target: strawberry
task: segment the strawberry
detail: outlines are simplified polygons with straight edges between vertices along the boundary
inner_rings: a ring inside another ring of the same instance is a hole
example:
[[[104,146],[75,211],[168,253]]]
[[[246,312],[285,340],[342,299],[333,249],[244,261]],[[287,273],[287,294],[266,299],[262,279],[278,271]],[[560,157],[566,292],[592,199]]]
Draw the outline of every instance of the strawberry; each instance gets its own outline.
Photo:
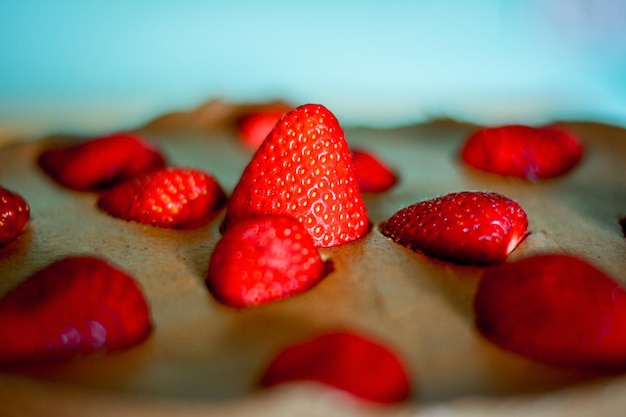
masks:
[[[551,178],[562,175],[572,169],[581,160],[583,150],[580,142],[573,134],[563,129],[555,127],[542,127],[538,128],[519,125],[509,125],[497,127],[481,129],[470,136],[463,146],[461,152],[461,159],[467,164],[475,168],[505,176],[519,177],[531,180]]]
[[[100,208],[111,215],[122,219],[164,228],[189,228],[205,223],[214,217],[225,204],[226,196],[220,185],[214,177],[200,170],[191,168],[166,168],[136,177],[120,184],[103,193],[97,203]]]
[[[327,333],[288,347],[278,353],[263,374],[260,382],[261,386],[268,387],[295,381],[314,381],[349,393],[360,399],[383,404],[399,403],[407,399],[410,391],[410,383],[403,365],[396,354],[380,343],[352,332],[344,331]]]
[[[362,149],[352,149],[352,153],[353,161],[355,166],[356,176],[359,187],[362,192],[383,192],[394,186],[397,180],[395,173],[382,161],[370,152]]]
[[[28,204],[22,196],[5,188],[0,185],[0,246],[6,245],[18,236],[24,228],[30,217],[30,208]]]
[[[38,162],[42,169],[55,180],[59,183],[72,189],[83,191],[96,191],[110,186],[139,174],[163,168],[165,164],[164,157],[155,149],[145,141],[136,135],[128,133],[118,133],[107,136],[96,138],[62,148],[45,150],[40,156]]]
[[[430,257],[459,264],[472,265],[485,265],[502,263],[527,235],[528,220],[525,212],[518,203],[498,193],[465,191],[446,195],[411,205],[400,210],[387,221],[382,230],[383,234],[414,251],[420,252]]]
[[[554,365],[593,370],[626,370],[626,290],[602,271],[583,259],[563,254],[544,254],[501,265],[486,271],[478,287],[474,302],[477,328],[487,339],[504,348],[533,359]]]
[[[322,105],[308,104],[297,108],[286,114],[275,127],[254,154],[233,191],[227,209],[224,230],[247,217],[272,214],[287,215],[298,219],[312,236],[317,246],[326,247],[341,245],[362,237],[370,229],[365,206],[356,179],[353,163],[343,131],[334,115]]]
[[[127,348],[143,341],[150,333],[152,328],[149,309],[140,289],[130,276],[102,259],[88,256],[77,256],[62,259],[35,273],[0,299],[0,364],[13,364],[64,360],[102,350],[115,350]]]
[[[247,113],[237,119],[236,124],[242,142],[248,147],[254,149],[258,148],[263,141],[279,121],[289,109],[268,109]]]
[[[228,229],[217,244],[211,257],[206,284],[215,298],[227,305],[239,308],[255,306],[286,298],[305,291],[317,284],[325,276],[325,266],[311,237],[300,222],[288,216],[262,216],[245,219]]]

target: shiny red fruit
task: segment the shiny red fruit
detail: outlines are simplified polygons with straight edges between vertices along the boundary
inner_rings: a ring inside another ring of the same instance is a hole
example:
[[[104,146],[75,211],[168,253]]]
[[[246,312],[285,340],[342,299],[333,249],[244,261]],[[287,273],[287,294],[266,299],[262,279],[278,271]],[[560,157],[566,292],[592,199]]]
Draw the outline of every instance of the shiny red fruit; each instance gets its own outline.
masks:
[[[468,165],[478,169],[504,176],[518,177],[533,180],[537,180],[555,177],[565,174],[578,164],[582,157],[583,149],[578,139],[571,133],[563,129],[555,127],[533,127],[518,125],[505,126],[481,129],[470,136],[461,150],[461,159]]]
[[[264,216],[245,219],[229,228],[217,244],[212,254],[206,284],[216,299],[229,306],[241,308],[264,304],[286,298],[305,291],[317,284],[325,275],[325,264],[318,252],[313,240],[301,223],[291,217],[281,216]]]
[[[357,181],[362,192],[366,192],[377,193],[386,191],[393,187],[397,181],[397,176],[382,160],[370,152],[363,149],[352,149],[352,155],[355,167]]]
[[[99,207],[112,216],[126,220],[166,228],[190,228],[204,223],[212,219],[225,204],[226,196],[220,185],[214,177],[200,170],[191,168],[167,168],[139,176],[118,185],[103,193],[98,202]]]
[[[527,235],[528,220],[525,211],[517,202],[497,193],[464,191],[449,194],[403,208],[393,215],[383,226],[382,232],[399,244],[433,258],[464,265],[490,265],[503,262]]]
[[[30,208],[28,204],[22,196],[1,186],[0,187],[0,246],[4,246],[14,240],[23,230],[30,218]]]
[[[577,257],[561,254],[545,254],[498,266],[487,270],[479,284],[474,302],[477,329],[489,340],[503,348],[538,361],[554,365],[593,370],[626,370],[626,289],[605,273],[585,260]]]
[[[274,128],[258,149],[245,169],[229,200],[224,227],[224,231],[245,218],[262,215],[285,215],[299,219],[319,247],[331,247],[351,242],[363,236],[370,229],[365,206],[357,182],[352,159],[343,131],[334,115],[322,105],[308,104],[297,108],[286,114]]]
[[[62,259],[37,272],[4,296],[0,301],[0,364],[13,364],[65,360],[98,351],[123,349],[138,344],[150,334],[152,328],[149,308],[140,289],[132,277],[102,259],[86,256],[79,256]]]
[[[410,384],[405,368],[396,354],[380,343],[352,332],[341,331],[322,335],[286,348],[275,357],[263,374],[260,384],[267,387],[300,381],[311,381],[323,384],[349,393],[360,399],[385,404],[404,402],[410,394]]]
[[[66,187],[82,191],[97,191],[111,186],[140,174],[163,168],[166,162],[160,152],[143,139],[136,135],[128,133],[117,133],[110,135],[93,139],[65,147],[46,150],[40,155],[38,162],[42,169],[56,181]]]

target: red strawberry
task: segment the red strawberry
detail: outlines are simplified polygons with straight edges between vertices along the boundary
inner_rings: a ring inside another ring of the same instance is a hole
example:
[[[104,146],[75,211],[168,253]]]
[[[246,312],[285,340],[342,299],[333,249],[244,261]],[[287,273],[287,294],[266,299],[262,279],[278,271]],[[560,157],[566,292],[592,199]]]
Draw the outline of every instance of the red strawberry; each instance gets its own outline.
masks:
[[[528,223],[526,214],[520,205],[514,201],[498,193],[464,191],[466,192],[453,193],[426,201],[420,202],[402,209],[392,216],[383,227],[383,233],[397,242],[415,251],[423,253],[430,257],[459,264],[476,265],[485,265],[501,263],[509,255],[526,236]]]
[[[70,188],[82,191],[95,191],[140,174],[163,168],[166,164],[163,156],[155,149],[141,138],[130,133],[119,133],[93,139],[63,148],[47,150],[41,154],[38,161],[43,170],[60,184]]]
[[[196,226],[212,219],[224,205],[226,198],[224,191],[216,180],[210,175],[200,170],[191,168],[166,168],[161,170],[145,174],[122,183],[102,194],[98,202],[99,207],[111,215],[125,220],[167,228],[187,228]]]
[[[382,161],[370,152],[360,149],[352,149],[352,155],[355,168],[357,181],[362,192],[383,192],[394,186],[397,180],[395,173]]]
[[[402,402],[408,398],[410,390],[408,377],[402,363],[395,354],[382,344],[350,332],[341,331],[322,335],[284,349],[276,356],[264,373],[260,382],[261,386],[270,387],[279,384],[297,381],[315,381],[342,390],[362,399],[374,402],[387,404]]]
[[[464,162],[475,168],[505,176],[525,178],[532,180],[549,178],[563,175],[574,167],[582,157],[582,147],[579,141],[571,132],[555,127],[543,127],[539,128],[517,125],[482,129],[470,136],[461,150],[461,157]]]
[[[263,141],[279,121],[289,109],[285,108],[286,109],[272,109],[262,110],[245,114],[237,120],[237,126],[241,139],[246,146],[254,149],[258,148]]]
[[[357,183],[352,160],[342,129],[333,114],[322,105],[308,104],[297,108],[285,115],[261,145],[244,171],[230,198],[226,214],[225,229],[247,217],[270,214],[288,215],[299,220],[313,237],[317,246],[326,247],[341,245],[362,237],[368,231],[369,225],[364,203]]]
[[[30,217],[30,208],[28,204],[21,195],[20,195],[0,186],[0,246],[6,245],[18,236],[24,228]]]
[[[60,260],[39,271],[4,296],[0,302],[0,364],[12,364],[64,360],[102,350],[114,350],[126,348],[141,342],[150,334],[152,328],[149,309],[140,289],[130,276],[100,258],[80,256]]]
[[[248,307],[267,303],[292,296],[305,291],[315,285],[324,277],[325,267],[312,238],[298,220],[285,216],[263,216],[245,219],[228,229],[216,246],[211,257],[207,281],[207,286],[215,297],[226,305],[239,308]]]
[[[478,287],[474,302],[477,327],[486,338],[504,348],[525,356],[554,365],[601,370],[626,369],[626,290],[603,272],[584,260],[573,256],[558,254],[536,255],[513,263],[506,263],[486,271]]]

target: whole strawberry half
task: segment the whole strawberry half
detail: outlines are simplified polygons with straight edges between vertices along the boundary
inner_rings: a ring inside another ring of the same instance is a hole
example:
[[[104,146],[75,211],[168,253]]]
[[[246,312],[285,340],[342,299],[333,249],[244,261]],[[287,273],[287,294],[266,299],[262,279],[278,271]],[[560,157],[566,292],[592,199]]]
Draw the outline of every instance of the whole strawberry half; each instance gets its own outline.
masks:
[[[206,284],[216,299],[227,305],[239,308],[255,306],[286,298],[305,291],[317,284],[325,275],[326,269],[312,238],[298,220],[285,216],[262,216],[242,220],[227,230],[217,244],[211,257]]]
[[[247,217],[272,214],[287,215],[298,219],[313,237],[317,246],[326,247],[341,245],[362,237],[370,229],[365,207],[357,182],[351,155],[342,129],[334,115],[322,105],[308,104],[292,110],[281,119],[255,153],[234,189],[228,204],[224,230]]]
[[[198,169],[171,167],[145,174],[126,181],[108,190],[101,195],[98,201],[98,206],[103,210],[113,216],[122,219],[164,228],[190,228],[204,223],[212,219],[225,204],[226,196],[220,185],[214,177]]]
[[[235,122],[242,142],[248,147],[253,149],[257,149],[278,122],[290,109],[286,108],[274,108],[256,111],[244,114]]]
[[[381,343],[352,332],[338,331],[321,335],[284,349],[273,360],[263,374],[260,382],[261,386],[269,387],[285,383],[300,381],[314,381],[349,393],[360,399],[383,404],[399,403],[407,399],[410,392],[410,383],[403,365],[397,355]]]
[[[17,193],[0,186],[0,246],[4,246],[16,238],[22,231],[30,218],[30,207],[23,197]]]
[[[477,328],[487,339],[504,348],[533,359],[554,365],[593,370],[626,370],[626,292],[624,288],[599,269],[581,258],[562,254],[545,254],[535,256],[511,263],[506,263],[486,271],[478,287],[474,302]]]
[[[57,182],[69,188],[82,191],[97,191],[137,175],[165,167],[164,157],[159,152],[144,140],[136,135],[128,133],[118,133],[107,136],[96,138],[70,146],[45,151],[40,155],[38,162],[42,169]]]
[[[13,364],[64,360],[97,351],[123,349],[139,343],[149,335],[152,329],[149,308],[139,287],[131,277],[102,259],[88,256],[78,256],[62,259],[35,273],[3,297],[0,301],[0,364]]]
[[[550,178],[563,175],[577,165],[582,157],[583,149],[578,139],[571,133],[563,129],[555,127],[534,127],[519,125],[504,126],[481,129],[470,136],[463,146],[461,152],[461,159],[468,165],[478,169],[506,176],[525,178],[531,180]]]
[[[362,149],[352,149],[352,155],[356,173],[357,182],[361,191],[376,193],[386,191],[395,185],[397,178],[396,174],[379,158],[369,151]]]
[[[465,191],[457,193],[452,193],[426,201],[420,202],[404,208],[395,213],[384,225],[382,230],[383,234],[410,249],[424,254],[430,257],[463,265],[486,265],[502,263],[527,235],[528,222],[526,213],[518,203],[500,194],[488,192]]]

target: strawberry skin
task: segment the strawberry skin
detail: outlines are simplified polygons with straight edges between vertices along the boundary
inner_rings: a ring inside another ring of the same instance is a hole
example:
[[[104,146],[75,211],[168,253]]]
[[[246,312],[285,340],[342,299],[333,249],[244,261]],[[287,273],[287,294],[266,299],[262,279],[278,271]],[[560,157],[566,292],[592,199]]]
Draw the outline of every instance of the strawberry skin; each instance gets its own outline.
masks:
[[[240,138],[245,145],[252,149],[257,149],[267,136],[289,109],[267,109],[245,114],[238,119],[236,123]]]
[[[22,231],[30,218],[30,208],[28,204],[22,196],[12,191],[0,186],[0,246],[4,246],[16,238]]]
[[[260,385],[266,387],[297,381],[314,381],[349,393],[360,399],[383,404],[399,403],[407,399],[410,392],[410,383],[403,365],[395,353],[379,343],[352,332],[338,331],[321,335],[284,349],[272,361],[262,376]]]
[[[474,301],[477,328],[487,339],[504,348],[524,356],[553,365],[592,370],[626,370],[626,290],[602,271],[583,259],[563,254],[542,254],[511,263],[506,263],[487,270],[479,284]]]
[[[386,191],[395,185],[397,178],[395,173],[381,160],[370,152],[363,149],[352,149],[352,153],[353,161],[355,166],[356,176],[359,187],[362,192],[368,192],[377,193]]]
[[[481,170],[505,176],[518,177],[533,180],[556,177],[564,174],[576,166],[582,157],[583,149],[579,141],[572,133],[557,127],[534,127],[519,125],[509,125],[497,127],[481,129],[470,136],[463,146],[461,152],[461,159],[468,165]]]
[[[256,151],[232,193],[228,204],[224,230],[247,217],[272,214],[287,215],[299,220],[313,237],[317,246],[328,247],[344,244],[362,237],[370,228],[365,207],[358,185],[350,152],[343,131],[334,115],[322,105],[308,104],[294,109],[283,117]]]
[[[289,297],[307,290],[319,282],[325,275],[325,264],[320,256],[312,238],[298,220],[285,216],[262,216],[243,220],[227,230],[217,244],[211,257],[206,283],[210,291],[218,301],[233,307],[242,308],[264,304]]]
[[[46,150],[40,155],[38,162],[42,169],[57,182],[69,188],[81,191],[97,191],[140,174],[163,168],[165,164],[165,158],[149,144],[138,136],[128,133],[118,133],[107,136],[96,138],[63,148]]]
[[[37,272],[4,296],[0,302],[0,365],[64,360],[98,351],[124,349],[139,343],[148,337],[152,328],[149,309],[140,289],[131,277],[102,259],[88,256],[76,256],[60,260]]]
[[[453,193],[411,205],[400,210],[387,221],[382,230],[383,234],[409,249],[422,253],[430,257],[462,265],[486,265],[502,263],[527,235],[528,222],[526,213],[517,202],[497,193],[465,191],[457,193]]]
[[[225,204],[226,196],[220,185],[214,177],[200,170],[191,168],[165,168],[129,180],[118,185],[103,193],[98,202],[99,207],[112,216],[126,220],[166,228],[190,228],[205,223],[214,217]]]

